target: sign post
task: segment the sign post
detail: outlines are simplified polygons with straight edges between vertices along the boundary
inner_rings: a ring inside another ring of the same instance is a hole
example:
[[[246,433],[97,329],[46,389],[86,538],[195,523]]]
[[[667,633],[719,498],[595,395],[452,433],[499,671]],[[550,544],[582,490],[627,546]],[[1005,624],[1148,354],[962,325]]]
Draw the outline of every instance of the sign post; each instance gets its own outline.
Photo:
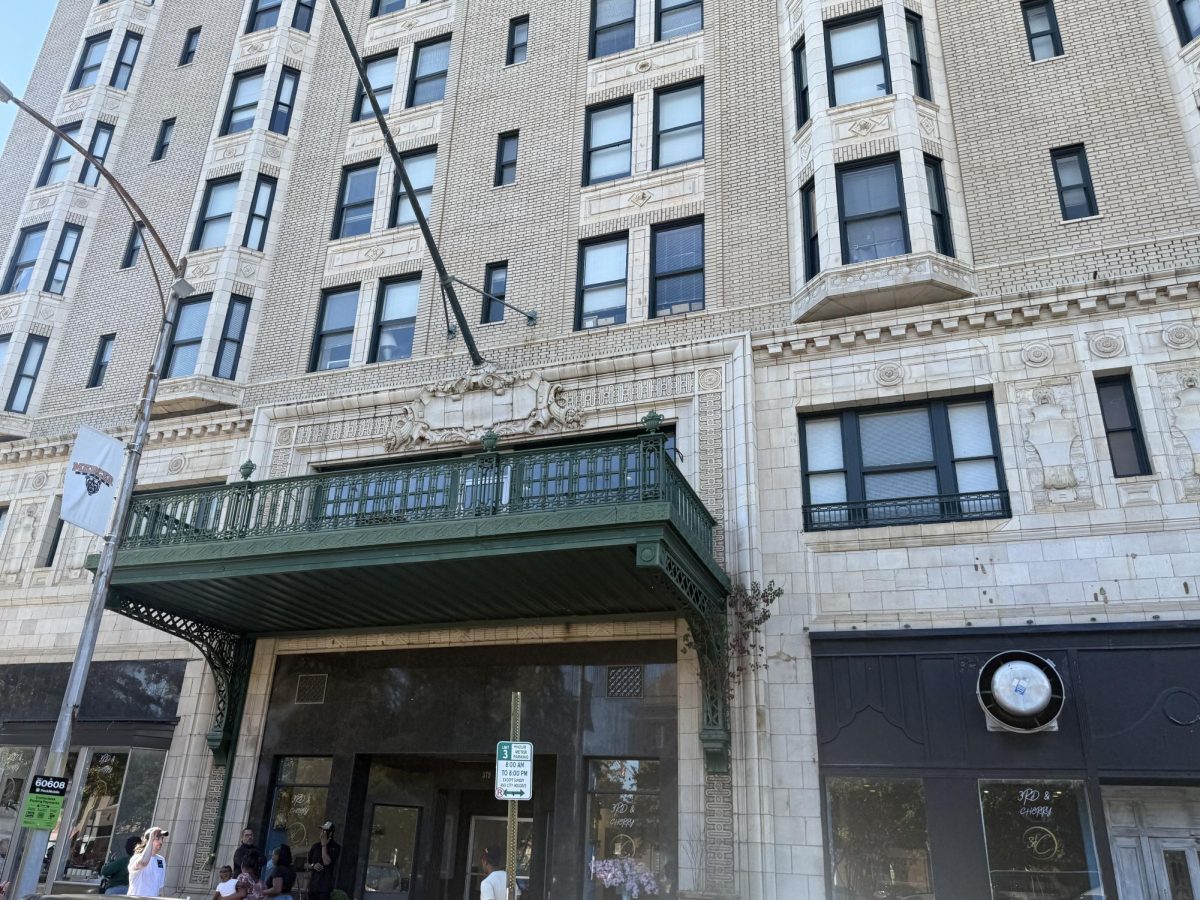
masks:
[[[25,829],[50,830],[58,823],[64,804],[68,783],[68,779],[42,775],[35,777],[26,796],[21,815],[20,826]]]
[[[533,743],[520,742],[521,692],[513,692],[511,696],[511,713],[510,740],[497,742],[494,786],[495,798],[508,801],[507,841],[506,852],[507,893],[509,900],[516,900],[516,867],[518,816],[518,802],[531,800],[532,794],[533,758]]]

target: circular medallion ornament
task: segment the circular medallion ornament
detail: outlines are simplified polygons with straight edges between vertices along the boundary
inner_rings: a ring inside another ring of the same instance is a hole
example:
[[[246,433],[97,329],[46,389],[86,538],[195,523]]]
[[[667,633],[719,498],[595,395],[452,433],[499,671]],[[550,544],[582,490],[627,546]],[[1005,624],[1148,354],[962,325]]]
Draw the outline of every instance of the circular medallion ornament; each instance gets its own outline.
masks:
[[[294,437],[294,429],[291,427],[286,427],[279,430],[277,437],[277,446],[286,447],[292,444]]]
[[[1113,333],[1102,333],[1089,336],[1089,344],[1092,354],[1099,357],[1106,358],[1118,356],[1124,352],[1124,341],[1121,335]]]
[[[173,475],[181,473],[185,467],[186,463],[185,457],[181,455],[176,456],[171,458],[167,467],[168,473]]]
[[[47,474],[40,472],[33,476],[31,483],[32,490],[40,490],[45,487],[48,480]]]
[[[701,390],[708,392],[717,391],[721,389],[722,383],[722,376],[720,370],[716,369],[705,369],[699,373],[698,383]]]
[[[873,373],[874,380],[880,385],[886,387],[892,387],[900,384],[905,380],[906,372],[903,366],[897,363],[882,363],[876,367]]]
[[[1048,343],[1042,342],[1034,342],[1026,345],[1022,351],[1022,358],[1027,365],[1033,367],[1043,367],[1051,363],[1053,359],[1053,349]]]
[[[653,63],[648,60],[643,60],[638,62],[635,67],[636,71],[643,73],[649,71],[653,67]]]
[[[1174,349],[1183,349],[1193,346],[1197,341],[1196,331],[1193,327],[1183,323],[1177,323],[1164,328],[1163,337],[1164,343]]]

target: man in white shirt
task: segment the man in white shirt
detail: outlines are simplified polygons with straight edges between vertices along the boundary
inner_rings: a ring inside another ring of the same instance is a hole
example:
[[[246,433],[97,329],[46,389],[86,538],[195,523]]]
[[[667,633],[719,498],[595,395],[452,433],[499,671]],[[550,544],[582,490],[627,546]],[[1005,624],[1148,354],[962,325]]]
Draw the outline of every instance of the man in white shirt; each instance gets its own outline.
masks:
[[[164,839],[168,836],[168,832],[155,826],[146,830],[141,841],[130,859],[129,868],[129,892],[130,896],[151,897],[160,897],[165,880],[165,860],[160,854]]]
[[[480,891],[480,900],[509,900],[507,889],[507,874],[504,868],[504,852],[500,848],[490,847],[484,850],[480,860],[481,867],[485,875]]]

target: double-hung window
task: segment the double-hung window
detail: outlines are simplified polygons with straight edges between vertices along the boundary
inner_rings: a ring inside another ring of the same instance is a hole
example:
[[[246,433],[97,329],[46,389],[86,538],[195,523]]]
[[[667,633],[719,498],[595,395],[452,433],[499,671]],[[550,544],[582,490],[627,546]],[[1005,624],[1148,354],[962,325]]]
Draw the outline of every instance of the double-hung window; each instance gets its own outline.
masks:
[[[840,214],[843,264],[852,264],[909,253],[909,243],[903,196],[900,157],[892,156],[843,165],[837,168],[837,184]]]
[[[506,299],[507,287],[508,265],[507,261],[488,264],[486,268],[484,289],[487,296],[483,297],[481,324],[489,324],[503,321],[505,306],[501,301]]]
[[[406,0],[374,0],[371,15],[373,17],[380,16],[399,11],[404,9],[406,5]]]
[[[1200,0],[1169,0],[1176,23],[1181,44],[1186,45],[1200,36]]]
[[[182,66],[190,64],[193,60],[198,49],[199,42],[201,31],[201,26],[196,26],[188,30],[179,60],[178,66]]]
[[[635,46],[635,30],[636,0],[592,0],[592,27],[590,53],[590,58],[597,58],[631,49]]]
[[[522,16],[511,19],[509,25],[507,50],[506,55],[506,65],[512,65],[526,62],[528,51],[529,16]]]
[[[659,168],[700,159],[704,157],[704,90],[701,82],[659,91],[655,96],[655,120],[654,167]]]
[[[628,265],[627,255],[628,235],[623,233],[618,236],[611,235],[580,243],[576,325],[579,330],[609,325],[623,324],[626,320]]]
[[[834,106],[885,96],[891,93],[890,72],[888,63],[882,11],[878,10],[869,13],[826,22],[826,52],[830,85],[830,104]]]
[[[98,160],[101,164],[105,163],[111,144],[115,128],[110,124],[103,122],[98,122],[93,133],[89,147],[89,153]],[[95,187],[99,184],[100,170],[90,162],[85,160],[79,179],[80,183],[90,187]]]
[[[160,129],[151,158],[152,161],[157,161],[163,159],[167,154],[172,139],[176,118],[169,118],[161,122]]]
[[[73,148],[58,135],[54,135],[37,182],[38,187],[54,184],[65,180],[74,154]],[[61,130],[72,138],[77,140],[81,127],[81,123],[77,122],[62,126]]]
[[[498,138],[496,163],[494,177],[494,186],[502,186],[512,184],[516,182],[519,135],[517,131],[500,134]]]
[[[33,271],[37,263],[47,230],[47,224],[43,224],[25,228],[20,231],[15,250],[7,271],[0,294],[4,294],[26,290],[30,283]]]
[[[6,404],[6,411],[21,414],[27,413],[49,339],[40,335],[29,334],[27,338]]]
[[[448,36],[416,45],[414,52],[414,59],[407,106],[412,107],[428,103],[441,101],[444,97],[446,86],[451,44],[451,38]]]
[[[932,100],[932,94],[928,68],[927,53],[923,27],[923,20],[921,16],[911,11],[906,11],[906,29],[912,77],[914,84],[914,92],[917,96],[927,100]]]
[[[588,185],[628,176],[631,172],[632,126],[632,97],[587,109],[585,161],[583,184]]]
[[[359,292],[359,285],[324,292],[318,318],[318,326],[314,341],[309,371],[317,371],[347,368],[350,361]]]
[[[382,362],[411,358],[412,352],[420,288],[420,275],[381,282],[377,302],[376,319],[369,362]]]
[[[315,0],[297,0],[291,27],[299,31],[308,32],[311,30],[315,9]]]
[[[83,229],[78,225],[69,223],[64,225],[44,286],[45,292],[60,295],[64,293],[78,248]]]
[[[221,131],[222,135],[237,133],[248,130],[253,127],[260,98],[265,74],[265,69],[260,68],[235,73],[226,112]]]
[[[172,330],[164,373],[164,378],[188,377],[196,373],[197,366],[211,302],[211,294],[188,298],[180,303],[176,321]]]
[[[413,188],[421,211],[428,219],[431,214],[431,206],[436,164],[437,149],[436,147],[412,152],[402,156],[405,171]],[[389,227],[403,226],[416,224],[417,218],[403,185],[398,171],[395,175],[393,196],[389,219]]]
[[[945,189],[942,161],[927,154],[923,159],[933,227],[936,251],[947,256],[954,256],[953,242]]]
[[[810,179],[801,189],[801,216],[804,247],[804,276],[806,281],[810,280],[818,274],[821,268],[818,227],[816,209],[815,181]]]
[[[705,302],[704,279],[704,242],[703,221],[696,221],[659,225],[652,228],[651,270],[651,315],[657,317],[702,310]]]
[[[805,42],[802,40],[794,46],[792,55],[793,59],[794,83],[797,130],[803,127],[811,118],[807,51]]]
[[[112,333],[100,336],[96,352],[86,385],[87,389],[102,386],[110,363],[115,343],[116,334]]]
[[[111,31],[89,37],[85,42],[80,59],[68,90],[74,90],[94,85],[98,78],[99,71],[103,61]]]
[[[260,252],[264,250],[276,188],[276,178],[260,174],[256,184],[243,242],[243,247]]]
[[[111,86],[119,90],[127,90],[141,46],[141,35],[134,32],[126,32],[110,82]]]
[[[287,135],[290,128],[290,123],[294,109],[299,75],[298,71],[289,67],[282,67],[275,100],[269,123],[269,130],[278,134]]]
[[[1062,216],[1065,221],[1098,215],[1098,210],[1085,148],[1082,144],[1052,150],[1051,154]]]
[[[250,298],[232,294],[224,323],[213,372],[214,377],[230,380],[235,379],[245,336],[251,303]]]
[[[252,0],[246,33],[250,33],[275,27],[278,22],[282,0]]]
[[[345,167],[343,172],[338,204],[335,214],[332,239],[339,239],[368,233],[371,229],[377,176],[379,163],[375,160],[361,165]]]
[[[0,334],[0,374],[4,374],[3,373],[11,343],[12,333]],[[3,523],[3,517],[0,513],[0,523]]]
[[[987,397],[969,397],[892,407],[859,409],[815,414],[801,419],[801,456],[804,478],[804,519],[806,530],[849,528],[955,520],[1006,517],[1009,513],[992,404]]]
[[[191,246],[192,252],[225,246],[237,193],[240,175],[235,175],[227,178],[211,181],[206,186]]]
[[[657,0],[656,40],[666,40],[703,30],[703,0]]]
[[[1142,432],[1131,377],[1127,374],[1095,379],[1114,475],[1119,478],[1151,474],[1149,459]]]
[[[1063,48],[1053,0],[1026,0],[1021,6],[1031,58],[1035,61],[1052,58],[1063,54]]]
[[[397,54],[393,52],[364,61],[368,79],[383,113],[389,113],[396,71]],[[360,79],[357,84],[355,102],[352,120],[356,121],[373,117],[373,112],[367,95]]]
[[[143,246],[143,238],[141,228],[139,224],[135,223],[131,229],[123,256],[120,268],[124,269],[133,267],[137,262]]]

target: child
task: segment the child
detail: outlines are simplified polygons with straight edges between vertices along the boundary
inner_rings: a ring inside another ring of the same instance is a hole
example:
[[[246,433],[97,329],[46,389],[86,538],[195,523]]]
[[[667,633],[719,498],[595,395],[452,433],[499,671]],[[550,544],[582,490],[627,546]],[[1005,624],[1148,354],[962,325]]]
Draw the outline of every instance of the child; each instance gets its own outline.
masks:
[[[232,867],[228,865],[223,865],[219,871],[219,876],[220,880],[213,895],[212,900],[219,900],[232,896],[236,891],[236,882]]]

